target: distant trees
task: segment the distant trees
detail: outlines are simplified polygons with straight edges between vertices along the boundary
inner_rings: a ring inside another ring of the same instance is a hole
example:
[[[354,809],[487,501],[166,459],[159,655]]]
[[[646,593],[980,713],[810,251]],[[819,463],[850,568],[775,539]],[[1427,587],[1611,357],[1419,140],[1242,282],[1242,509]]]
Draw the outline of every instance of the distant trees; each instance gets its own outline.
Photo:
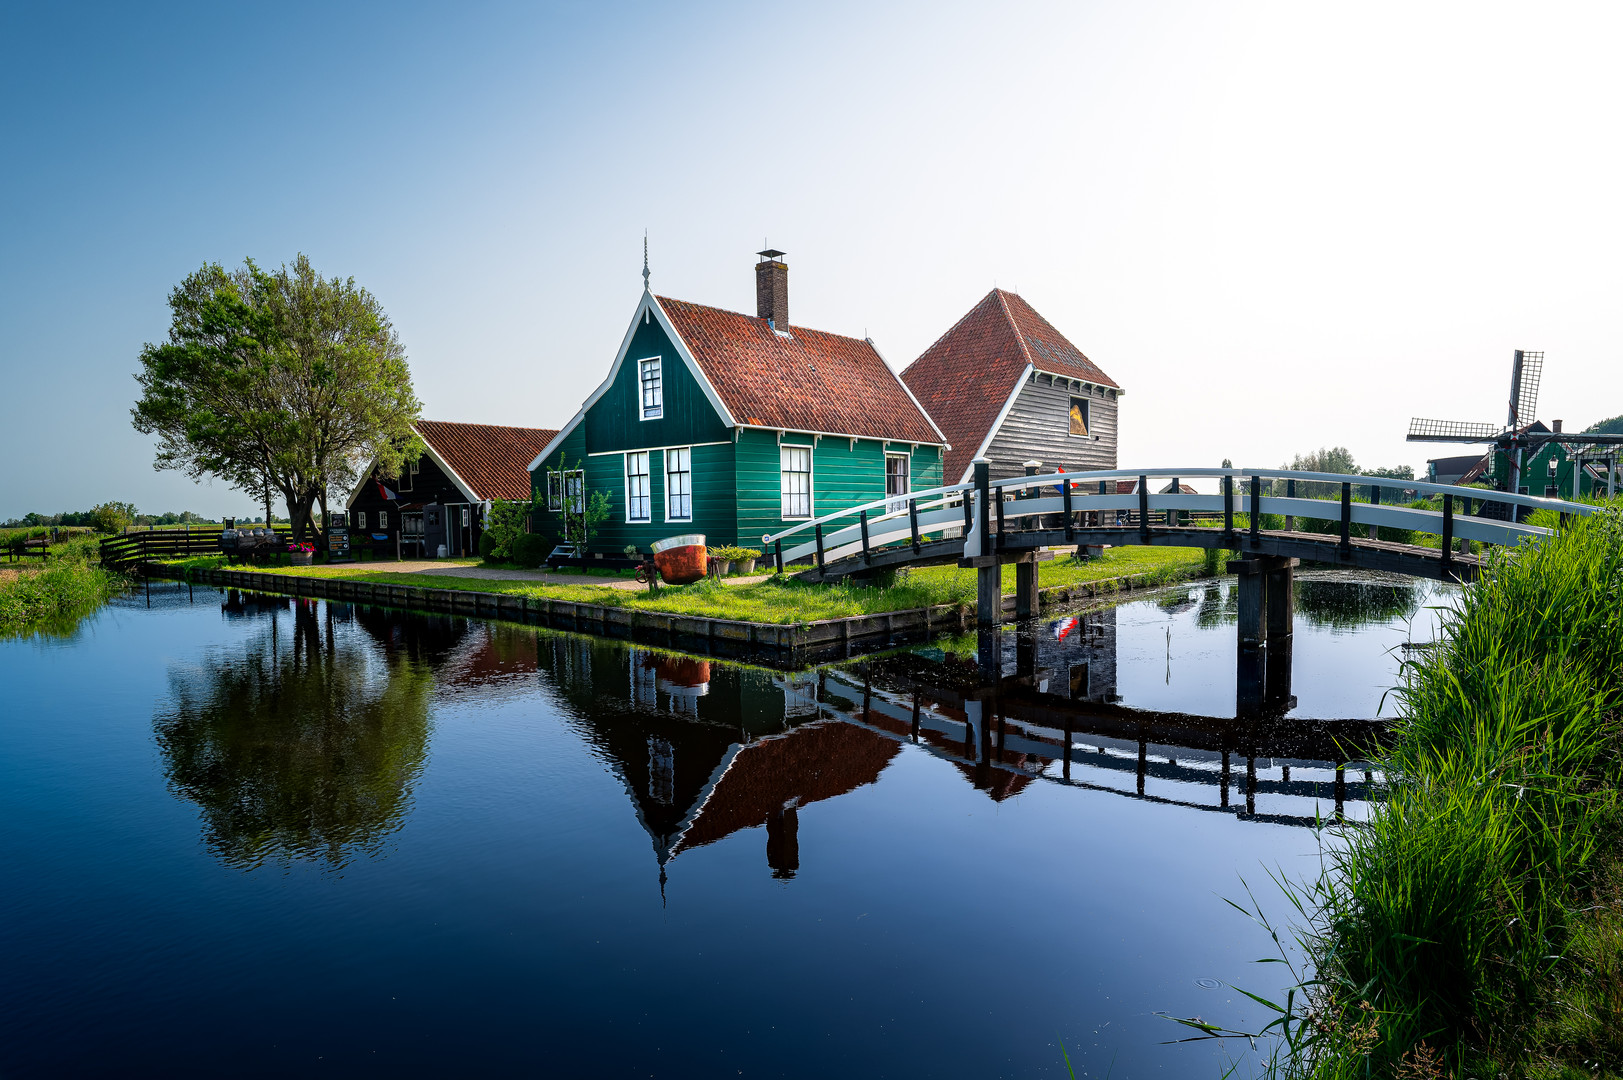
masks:
[[[131,412],[136,430],[159,436],[155,469],[176,469],[194,478],[216,476],[268,505],[271,492],[284,498],[295,540],[303,540],[317,502],[325,510],[328,493],[347,489],[375,456],[385,477],[397,475],[402,464],[423,450],[411,427],[419,412],[402,343],[377,299],[351,279],[321,278],[301,253],[293,264],[268,273],[249,260],[233,272],[209,263],[187,277],[170,295],[171,326],[167,342],[143,346],[137,378],[143,392]]]
[[[100,533],[120,533],[133,523],[137,513],[135,505],[122,502],[106,502],[90,510],[90,522]]]
[[[1291,462],[1281,467],[1293,471],[1332,473],[1411,481],[1415,479],[1412,466],[1408,465],[1359,469],[1351,452],[1347,447],[1331,447],[1296,455]],[[1302,497],[1330,497],[1338,493],[1336,485],[1327,482],[1297,481],[1297,492]]]
[[[1586,429],[1585,433],[1594,434],[1608,434],[1623,435],[1623,414],[1610,419],[1597,422]]]

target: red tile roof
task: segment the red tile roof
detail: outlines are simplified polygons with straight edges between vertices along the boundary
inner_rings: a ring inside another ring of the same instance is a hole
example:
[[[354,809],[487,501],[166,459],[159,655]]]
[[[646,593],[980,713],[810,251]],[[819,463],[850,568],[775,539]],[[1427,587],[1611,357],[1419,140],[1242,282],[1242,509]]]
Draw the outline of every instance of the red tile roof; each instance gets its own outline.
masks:
[[[944,440],[870,342],[796,326],[787,327],[787,335],[775,331],[765,319],[661,297],[659,304],[736,421],[744,425],[855,436],[913,443],[938,444]]]
[[[421,420],[415,426],[419,434],[440,458],[469,486],[479,500],[496,499],[528,500],[531,493],[530,463],[557,434],[558,430]]]
[[[1115,389],[1118,385],[1017,294],[995,288],[917,359],[900,376],[954,447],[946,456],[945,481],[953,484],[963,475],[1029,363],[1039,370]]]

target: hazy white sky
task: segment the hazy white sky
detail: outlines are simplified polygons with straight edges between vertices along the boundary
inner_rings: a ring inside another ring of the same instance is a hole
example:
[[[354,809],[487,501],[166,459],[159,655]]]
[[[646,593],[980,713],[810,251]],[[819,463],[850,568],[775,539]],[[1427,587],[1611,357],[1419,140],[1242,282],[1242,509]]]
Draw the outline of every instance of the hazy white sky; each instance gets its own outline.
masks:
[[[166,292],[203,261],[280,263],[303,250],[325,274],[352,275],[380,298],[402,332],[428,418],[540,426],[563,424],[606,372],[639,296],[643,229],[649,233],[656,293],[753,312],[753,253],[764,239],[788,252],[795,323],[873,338],[893,365],[903,367],[995,284],[1018,290],[1127,390],[1122,421],[1123,466],[1275,464],[1320,445],[1348,445],[1361,464],[1413,464],[1457,450],[1402,441],[1411,414],[1503,422],[1512,349],[1546,350],[1541,416],[1578,427],[1623,412],[1623,212],[1619,204],[1620,5],[1030,4],[854,5],[509,6],[7,7],[0,11],[0,127],[9,167],[0,172],[0,385],[9,464],[0,487],[0,518],[127,498],[146,510],[243,511],[243,496],[151,470],[152,444],[128,426],[139,347],[167,330]]]

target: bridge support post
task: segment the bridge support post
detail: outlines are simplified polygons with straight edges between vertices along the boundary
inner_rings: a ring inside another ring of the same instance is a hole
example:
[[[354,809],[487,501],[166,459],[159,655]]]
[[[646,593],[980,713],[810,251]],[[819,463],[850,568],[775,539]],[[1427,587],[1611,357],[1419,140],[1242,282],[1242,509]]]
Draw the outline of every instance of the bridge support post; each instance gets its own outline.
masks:
[[[1002,608],[1001,565],[977,565],[977,624],[981,627],[998,627],[1002,620]],[[973,463],[976,506],[976,525],[979,536],[979,552],[965,552],[966,556],[977,555],[984,557],[992,554],[990,499],[991,495],[989,478],[990,464],[988,459],[980,458]],[[1001,504],[998,513],[1001,519]]]
[[[1294,629],[1294,571],[1299,565],[1299,559],[1274,557],[1266,560],[1265,578],[1266,634],[1270,643],[1283,639],[1289,639]]]
[[[1238,632],[1240,648],[1245,651],[1255,651],[1266,643],[1268,626],[1265,608],[1266,580],[1262,559],[1239,559],[1228,562],[1228,570],[1237,575],[1238,599]]]
[[[1034,560],[1014,563],[1016,574],[1016,619],[1027,619],[1036,615],[1038,606],[1038,562]]]

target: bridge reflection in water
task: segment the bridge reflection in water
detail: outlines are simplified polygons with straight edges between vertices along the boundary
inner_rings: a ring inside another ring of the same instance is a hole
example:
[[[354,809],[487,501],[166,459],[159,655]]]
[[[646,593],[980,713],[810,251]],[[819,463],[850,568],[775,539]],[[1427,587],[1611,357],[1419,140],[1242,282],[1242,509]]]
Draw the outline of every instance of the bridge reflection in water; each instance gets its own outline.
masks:
[[[1043,783],[1109,792],[1126,798],[1184,806],[1264,823],[1307,827],[1337,817],[1360,818],[1382,782],[1366,758],[1382,740],[1383,725],[1376,721],[1285,719],[1289,700],[1275,693],[1289,675],[1257,676],[1262,692],[1228,718],[1134,709],[1116,703],[1115,608],[1075,617],[1070,629],[1042,627],[1017,635],[960,639],[946,649],[927,649],[793,674],[737,666],[580,637],[537,632],[537,664],[570,704],[572,721],[623,782],[657,859],[662,887],[672,859],[746,830],[764,825],[766,865],[775,877],[793,878],[802,868],[798,818],[808,807],[876,782],[907,745],[928,752],[996,802]],[[1008,663],[994,678],[983,675],[984,648],[1000,649]]]

